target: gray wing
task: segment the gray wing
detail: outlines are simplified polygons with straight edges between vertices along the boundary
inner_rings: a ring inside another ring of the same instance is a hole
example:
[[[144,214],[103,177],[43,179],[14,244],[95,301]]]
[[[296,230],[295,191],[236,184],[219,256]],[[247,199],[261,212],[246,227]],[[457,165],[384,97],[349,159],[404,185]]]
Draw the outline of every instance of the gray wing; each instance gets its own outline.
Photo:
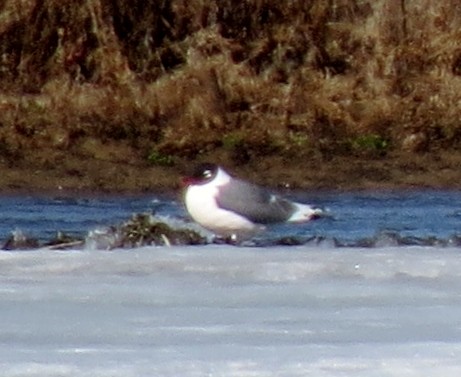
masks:
[[[224,209],[235,212],[249,219],[250,221],[261,224],[266,224],[286,221],[293,213],[296,207],[289,201],[278,196],[272,194],[260,187],[234,178],[230,183],[219,188],[219,193],[216,199],[218,206]]]

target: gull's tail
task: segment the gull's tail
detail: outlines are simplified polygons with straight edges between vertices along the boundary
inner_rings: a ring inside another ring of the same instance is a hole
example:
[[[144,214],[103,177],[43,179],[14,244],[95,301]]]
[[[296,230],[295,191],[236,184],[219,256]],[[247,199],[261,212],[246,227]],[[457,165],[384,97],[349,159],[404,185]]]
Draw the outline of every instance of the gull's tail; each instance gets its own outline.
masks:
[[[295,207],[295,210],[287,221],[293,223],[301,223],[306,222],[317,219],[327,216],[327,212],[320,208],[310,206],[310,205],[298,203],[293,203]]]

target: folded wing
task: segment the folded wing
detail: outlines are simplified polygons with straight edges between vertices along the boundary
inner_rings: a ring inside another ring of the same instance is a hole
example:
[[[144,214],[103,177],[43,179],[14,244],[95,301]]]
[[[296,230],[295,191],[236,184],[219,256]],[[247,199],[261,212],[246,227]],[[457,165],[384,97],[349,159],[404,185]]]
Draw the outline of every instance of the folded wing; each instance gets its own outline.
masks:
[[[253,222],[261,224],[267,224],[287,221],[297,211],[297,206],[293,203],[279,196],[270,193],[264,189],[258,186],[238,180],[233,180],[230,184],[219,187],[219,193],[216,199],[218,206],[224,209],[237,213]]]

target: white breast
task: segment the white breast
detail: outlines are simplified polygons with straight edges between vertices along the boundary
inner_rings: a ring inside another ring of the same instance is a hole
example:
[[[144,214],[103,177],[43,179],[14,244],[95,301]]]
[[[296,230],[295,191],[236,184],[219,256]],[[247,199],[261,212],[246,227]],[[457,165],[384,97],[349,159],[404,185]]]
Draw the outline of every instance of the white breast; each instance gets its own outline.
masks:
[[[206,184],[189,186],[186,190],[184,199],[187,211],[195,221],[204,227],[220,235],[228,236],[240,233],[251,233],[259,229],[260,227],[237,213],[219,208],[216,202],[216,196],[218,193],[219,186],[228,182],[230,178],[226,173],[220,170],[214,180]]]

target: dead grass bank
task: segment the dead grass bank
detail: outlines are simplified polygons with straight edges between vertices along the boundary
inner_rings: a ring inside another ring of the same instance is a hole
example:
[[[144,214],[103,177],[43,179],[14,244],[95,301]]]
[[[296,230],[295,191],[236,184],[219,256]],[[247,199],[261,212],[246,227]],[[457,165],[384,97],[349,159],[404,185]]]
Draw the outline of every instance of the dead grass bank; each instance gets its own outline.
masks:
[[[377,159],[399,151],[411,153],[436,153],[442,150],[458,151],[461,140],[461,5],[455,0],[432,1],[428,0],[264,0],[260,1],[212,0],[131,1],[123,0],[75,0],[64,3],[57,0],[4,0],[0,5],[0,158],[9,165],[34,164],[44,167],[55,164],[67,154],[132,163],[174,164],[184,160],[212,158],[239,165],[272,155],[300,162],[315,158],[328,160],[336,156],[354,156]],[[115,146],[124,153],[103,150],[106,145]]]

